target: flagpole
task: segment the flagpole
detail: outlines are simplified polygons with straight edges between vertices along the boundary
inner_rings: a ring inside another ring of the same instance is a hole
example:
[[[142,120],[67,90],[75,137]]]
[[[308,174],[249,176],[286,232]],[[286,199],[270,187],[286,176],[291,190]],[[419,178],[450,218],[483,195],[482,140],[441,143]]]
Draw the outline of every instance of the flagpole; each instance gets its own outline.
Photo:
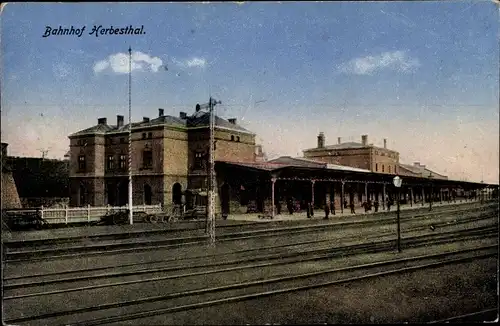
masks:
[[[131,46],[128,50],[129,54],[129,87],[128,91],[129,99],[129,131],[128,162],[128,178],[129,176],[128,191],[129,221],[130,225],[134,224],[133,223],[133,202],[132,171],[132,133],[131,100]]]

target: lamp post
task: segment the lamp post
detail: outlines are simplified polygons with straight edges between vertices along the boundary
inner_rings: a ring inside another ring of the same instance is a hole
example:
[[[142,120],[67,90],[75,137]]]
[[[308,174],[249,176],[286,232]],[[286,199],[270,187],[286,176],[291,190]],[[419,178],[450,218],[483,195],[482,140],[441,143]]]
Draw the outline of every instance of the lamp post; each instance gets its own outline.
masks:
[[[429,174],[430,186],[429,203],[429,211],[432,211],[433,193],[433,187],[432,182],[431,180],[433,176],[432,177],[432,173]]]
[[[400,226],[400,188],[402,184],[402,180],[399,176],[395,176],[393,179],[393,183],[394,185],[397,189],[397,216],[397,246],[398,252],[401,252],[401,245]]]

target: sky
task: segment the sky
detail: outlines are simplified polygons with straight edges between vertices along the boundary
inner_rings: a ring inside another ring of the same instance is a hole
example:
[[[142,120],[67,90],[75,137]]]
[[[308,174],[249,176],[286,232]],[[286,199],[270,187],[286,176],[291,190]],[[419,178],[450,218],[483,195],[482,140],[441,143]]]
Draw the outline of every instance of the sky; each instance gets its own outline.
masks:
[[[256,140],[271,159],[282,155],[302,156],[302,150],[316,146],[318,132],[324,132],[327,145],[336,143],[339,136],[344,141],[361,142],[361,135],[368,134],[368,142],[381,147],[386,137],[388,148],[399,151],[401,163],[418,162],[455,180],[499,182],[499,27],[498,6],[491,1],[408,2],[178,3],[77,3],[71,4],[8,3],[1,12],[1,141],[9,143],[9,155],[39,157],[47,150],[46,157],[61,158],[69,149],[68,135],[96,124],[99,117],[107,117],[110,124],[115,123],[117,113],[128,117],[128,48],[132,47],[132,120],[158,116],[158,108],[165,108],[165,114],[177,116],[181,110],[192,114],[196,103],[206,103],[211,95],[223,103],[216,107],[218,116],[237,119],[239,124],[257,134]],[[90,32],[100,26],[99,30],[125,28],[131,25],[144,31],[138,35],[106,35]],[[60,27],[77,30],[77,35],[51,35],[47,27],[56,31]]]

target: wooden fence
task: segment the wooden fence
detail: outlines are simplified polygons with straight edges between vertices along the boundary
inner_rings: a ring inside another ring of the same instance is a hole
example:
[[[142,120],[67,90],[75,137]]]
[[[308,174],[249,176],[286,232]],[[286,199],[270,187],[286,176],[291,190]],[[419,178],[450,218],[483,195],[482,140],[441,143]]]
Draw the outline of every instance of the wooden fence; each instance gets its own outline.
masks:
[[[17,210],[15,211],[21,213],[26,212],[40,212],[40,216],[47,222],[51,224],[65,224],[98,221],[107,213],[112,210],[127,210],[128,206],[115,207],[117,206],[109,206],[93,207],[89,205],[86,207],[74,207],[54,208],[44,208],[43,206],[37,209]],[[143,212],[150,214],[160,213],[163,211],[161,203],[157,205],[138,205],[133,207],[133,212]]]

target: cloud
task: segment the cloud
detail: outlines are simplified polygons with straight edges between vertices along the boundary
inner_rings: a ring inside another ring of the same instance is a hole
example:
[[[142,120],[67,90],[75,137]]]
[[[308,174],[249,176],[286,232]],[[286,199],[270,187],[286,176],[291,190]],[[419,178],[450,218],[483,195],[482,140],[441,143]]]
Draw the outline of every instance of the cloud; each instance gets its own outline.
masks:
[[[174,60],[175,63],[180,66],[186,68],[193,68],[197,67],[204,68],[207,64],[207,63],[206,59],[197,57],[192,57],[194,58],[183,60],[184,61],[179,61],[175,59]]]
[[[107,59],[99,61],[95,63],[93,69],[96,74],[109,69],[114,72],[121,74],[125,74],[129,72],[129,55],[126,53],[117,53],[109,56]],[[142,52],[132,52],[131,68],[132,72],[136,70],[141,71],[149,70],[156,73],[163,64],[162,60],[160,58],[151,56]]]
[[[410,72],[421,65],[418,59],[410,57],[405,51],[394,51],[392,52],[385,52],[375,56],[369,56],[353,59],[339,66],[339,70],[343,73],[361,75],[370,75],[383,69],[389,69],[404,72]]]

